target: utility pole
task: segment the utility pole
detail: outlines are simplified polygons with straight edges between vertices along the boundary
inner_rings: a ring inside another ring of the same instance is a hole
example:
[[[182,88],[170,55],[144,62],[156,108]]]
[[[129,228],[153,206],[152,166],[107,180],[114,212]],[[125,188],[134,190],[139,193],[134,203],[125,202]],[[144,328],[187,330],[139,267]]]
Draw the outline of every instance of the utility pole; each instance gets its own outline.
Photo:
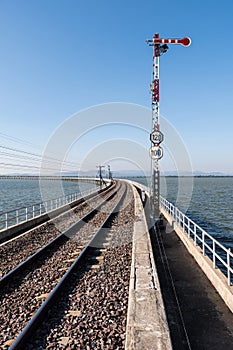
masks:
[[[108,171],[109,179],[112,179],[112,173],[110,167],[110,165],[108,165]]]
[[[97,165],[99,166],[96,166],[99,170],[100,185],[101,186],[104,182],[102,175],[102,168],[105,168],[105,166],[101,165]]]
[[[168,48],[168,44],[180,44],[184,46],[189,46],[191,42],[190,38],[186,37],[181,39],[173,38],[159,38],[159,34],[155,32],[153,39],[145,40],[149,45],[154,47],[153,56],[153,80],[151,84],[150,88],[152,95],[152,131],[150,135],[151,146],[150,151],[150,155],[152,160],[151,193],[151,212],[154,222],[158,220],[160,212],[160,180],[159,161],[163,156],[163,150],[160,144],[163,141],[164,137],[160,129],[160,89],[159,66],[159,59],[161,55],[167,52]]]

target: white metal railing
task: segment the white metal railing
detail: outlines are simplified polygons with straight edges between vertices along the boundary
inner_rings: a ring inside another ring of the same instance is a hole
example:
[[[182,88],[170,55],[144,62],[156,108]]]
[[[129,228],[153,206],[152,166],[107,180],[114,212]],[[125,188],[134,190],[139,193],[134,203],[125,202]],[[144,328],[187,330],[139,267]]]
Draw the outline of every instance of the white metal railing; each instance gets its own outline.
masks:
[[[77,192],[60,197],[31,205],[31,206],[19,208],[11,211],[0,213],[0,232],[20,223],[22,223],[39,216],[45,213],[56,209],[62,206],[72,202],[82,197],[90,194],[96,192],[96,188],[80,192]]]
[[[187,234],[189,238],[193,239],[195,245],[200,247],[203,255],[207,255],[211,259],[213,264],[213,268],[217,267],[226,275],[228,282],[229,287],[232,283],[233,271],[232,264],[233,266],[233,254],[230,248],[228,249],[225,247],[203,229],[193,221],[189,218],[181,211],[171,203],[161,196],[160,197],[160,206],[165,209],[165,211],[173,217],[175,222],[179,225],[183,232]]]

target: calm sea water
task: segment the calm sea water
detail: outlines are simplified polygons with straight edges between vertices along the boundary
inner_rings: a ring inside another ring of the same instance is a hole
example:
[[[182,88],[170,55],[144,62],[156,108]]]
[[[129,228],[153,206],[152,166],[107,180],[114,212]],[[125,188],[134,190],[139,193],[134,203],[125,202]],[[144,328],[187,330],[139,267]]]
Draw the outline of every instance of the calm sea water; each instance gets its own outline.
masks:
[[[95,184],[85,183],[80,183],[73,181],[63,181],[62,183],[59,181],[51,181],[43,180],[40,185],[39,181],[35,180],[26,180],[8,179],[0,180],[0,212],[4,212],[14,210],[22,207],[26,207],[36,203],[66,195],[77,192],[82,192],[92,188],[96,188]],[[41,195],[41,187],[42,191],[43,195]]]
[[[161,193],[166,199],[174,204],[201,227],[220,241],[225,247],[233,249],[233,177],[194,177],[196,178],[186,177],[181,178],[173,177],[161,178]],[[134,178],[134,180],[142,183],[148,185],[150,180],[145,178]]]

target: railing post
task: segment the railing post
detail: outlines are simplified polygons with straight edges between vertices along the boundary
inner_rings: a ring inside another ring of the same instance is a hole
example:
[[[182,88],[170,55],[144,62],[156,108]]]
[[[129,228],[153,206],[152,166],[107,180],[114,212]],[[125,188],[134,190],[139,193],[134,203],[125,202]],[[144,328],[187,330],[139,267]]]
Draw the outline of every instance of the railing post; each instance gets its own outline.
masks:
[[[188,224],[188,236],[190,239],[190,221],[188,217],[187,216]]]
[[[206,232],[202,231],[202,247],[203,255],[205,255],[205,233]]]
[[[32,216],[34,219],[35,212],[35,208],[33,204],[32,209]]]
[[[213,268],[216,268],[216,262],[215,249],[215,241],[213,241]]]
[[[194,222],[194,241],[196,246],[197,244],[197,240],[196,235],[197,237],[196,229],[196,225]]]
[[[40,202],[39,209],[39,213],[41,216],[42,212],[42,206]]]
[[[29,220],[28,219],[28,208],[26,206],[25,211],[25,221]]]
[[[227,251],[227,268],[228,282],[229,287],[231,284],[231,278],[230,263],[230,254],[231,250],[230,247]]]

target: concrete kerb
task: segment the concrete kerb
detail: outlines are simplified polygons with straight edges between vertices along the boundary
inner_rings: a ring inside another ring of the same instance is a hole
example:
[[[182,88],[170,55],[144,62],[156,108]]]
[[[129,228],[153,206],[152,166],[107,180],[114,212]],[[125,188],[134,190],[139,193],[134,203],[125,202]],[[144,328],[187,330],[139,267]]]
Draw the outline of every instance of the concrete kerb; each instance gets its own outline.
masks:
[[[211,261],[208,257],[203,255],[200,247],[195,245],[192,239],[187,236],[183,231],[181,227],[175,222],[173,217],[169,214],[162,208],[161,212],[166,220],[167,220],[169,224],[179,237],[189,252],[194,258],[202,270],[210,281],[232,313],[233,311],[233,287],[227,284],[227,279],[218,268],[214,269]]]
[[[126,339],[125,350],[153,350],[162,349],[167,350],[172,349],[171,340],[159,283],[156,267],[154,262],[152,248],[143,207],[138,193],[134,186],[133,187],[135,202],[135,218],[133,238],[132,256],[131,273],[130,277],[129,296],[126,335]]]

